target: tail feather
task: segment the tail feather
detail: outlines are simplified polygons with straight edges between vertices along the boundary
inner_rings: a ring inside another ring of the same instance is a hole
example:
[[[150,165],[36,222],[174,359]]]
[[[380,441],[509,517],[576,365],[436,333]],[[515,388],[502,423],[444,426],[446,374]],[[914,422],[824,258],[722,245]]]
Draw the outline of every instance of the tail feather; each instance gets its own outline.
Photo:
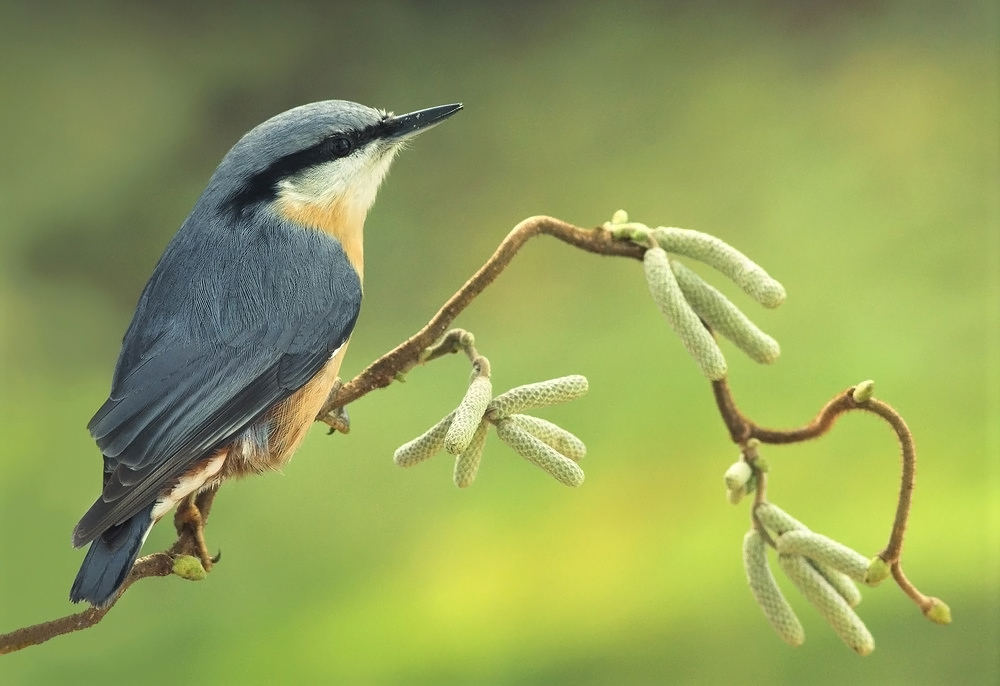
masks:
[[[71,589],[69,598],[73,602],[87,601],[97,607],[104,607],[114,598],[126,578],[153,523],[152,516],[153,504],[125,521],[107,530],[92,542]]]

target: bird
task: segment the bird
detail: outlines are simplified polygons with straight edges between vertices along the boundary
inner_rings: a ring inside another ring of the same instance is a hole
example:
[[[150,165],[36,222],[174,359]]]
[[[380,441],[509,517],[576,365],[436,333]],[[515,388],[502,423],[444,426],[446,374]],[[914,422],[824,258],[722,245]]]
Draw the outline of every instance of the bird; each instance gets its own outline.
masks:
[[[73,547],[90,546],[70,591],[70,600],[104,608],[115,600],[152,526],[176,505],[229,479],[282,468],[298,448],[334,386],[361,307],[363,270],[363,224],[395,154],[416,136],[463,109],[459,102],[398,115],[345,100],[329,100],[299,106],[272,117],[246,133],[224,156],[192,210],[165,249],[143,291],[123,339],[108,398],[87,426],[103,457],[103,490],[72,531]]]

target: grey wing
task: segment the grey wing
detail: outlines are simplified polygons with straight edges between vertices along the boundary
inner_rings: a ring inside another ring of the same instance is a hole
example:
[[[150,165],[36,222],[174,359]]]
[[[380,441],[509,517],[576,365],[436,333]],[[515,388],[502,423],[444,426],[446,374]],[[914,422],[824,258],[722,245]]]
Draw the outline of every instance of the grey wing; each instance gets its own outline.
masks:
[[[105,458],[104,491],[74,529],[73,544],[80,547],[148,506],[172,480],[217,448],[226,444],[275,404],[288,397],[315,375],[350,335],[360,309],[360,282],[338,243],[321,235],[299,237],[293,234],[281,240],[264,240],[243,256],[244,264],[267,264],[267,270],[234,275],[231,271],[214,294],[222,300],[207,321],[190,322],[186,311],[171,311],[165,318],[157,311],[156,300],[171,295],[157,292],[153,277],[124,343],[111,395],[88,426]],[[173,269],[167,253],[156,271]]]

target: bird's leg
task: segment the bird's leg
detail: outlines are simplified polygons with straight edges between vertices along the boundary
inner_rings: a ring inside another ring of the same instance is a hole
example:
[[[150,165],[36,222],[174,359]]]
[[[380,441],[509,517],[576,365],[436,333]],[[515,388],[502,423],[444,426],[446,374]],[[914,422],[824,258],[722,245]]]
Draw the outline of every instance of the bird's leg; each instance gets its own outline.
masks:
[[[209,553],[204,534],[204,529],[209,511],[216,492],[214,488],[196,494],[192,494],[186,497],[178,504],[174,520],[176,530],[178,534],[178,540],[171,549],[172,553],[193,555],[199,559],[206,572],[211,570],[212,566],[219,561],[221,555],[213,556]]]
[[[316,419],[330,426],[330,434],[338,431],[344,434],[348,434],[350,430],[350,419],[345,407],[337,405],[337,397],[340,390],[343,386],[342,380],[338,377],[335,381],[331,389],[327,399],[321,409]]]

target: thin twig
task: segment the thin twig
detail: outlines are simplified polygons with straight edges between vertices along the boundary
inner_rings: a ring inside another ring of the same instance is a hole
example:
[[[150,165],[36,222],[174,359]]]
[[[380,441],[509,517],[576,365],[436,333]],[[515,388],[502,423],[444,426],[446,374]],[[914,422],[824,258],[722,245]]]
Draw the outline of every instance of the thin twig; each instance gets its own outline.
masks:
[[[135,562],[126,580],[115,596],[103,607],[91,607],[81,612],[0,635],[0,655],[17,651],[27,647],[40,644],[55,637],[92,627],[101,621],[129,588],[136,582],[144,578],[169,576],[173,574],[175,559],[181,555],[188,555],[204,560],[205,556],[203,530],[218,489],[212,489],[201,493],[192,502],[198,517],[192,520],[190,510],[178,508],[174,521],[178,536],[174,544],[167,550],[142,557]],[[219,560],[217,556],[209,559],[208,567]]]
[[[641,260],[645,249],[629,240],[617,239],[608,231],[600,227],[593,229],[583,229],[548,216],[536,216],[524,220],[511,231],[488,260],[438,311],[423,328],[401,344],[375,361],[354,378],[341,386],[327,406],[343,407],[376,389],[385,387],[420,363],[422,353],[439,339],[462,311],[499,276],[524,244],[534,236],[545,234],[584,250],[600,255],[626,257]],[[323,421],[322,414],[316,421]]]
[[[897,436],[901,449],[902,472],[900,490],[892,532],[887,547],[878,555],[886,562],[896,567],[899,563],[915,484],[916,460],[916,451],[912,434],[902,417],[890,405],[875,399],[871,399],[860,405],[860,409],[876,414],[890,424]],[[898,573],[902,576],[902,570]]]
[[[137,560],[118,594],[103,608],[91,607],[81,612],[54,620],[16,630],[7,634],[0,635],[0,655],[17,651],[34,645],[38,645],[55,637],[92,627],[101,621],[131,585],[142,578],[169,576],[173,570],[173,556],[166,552],[159,552]]]

